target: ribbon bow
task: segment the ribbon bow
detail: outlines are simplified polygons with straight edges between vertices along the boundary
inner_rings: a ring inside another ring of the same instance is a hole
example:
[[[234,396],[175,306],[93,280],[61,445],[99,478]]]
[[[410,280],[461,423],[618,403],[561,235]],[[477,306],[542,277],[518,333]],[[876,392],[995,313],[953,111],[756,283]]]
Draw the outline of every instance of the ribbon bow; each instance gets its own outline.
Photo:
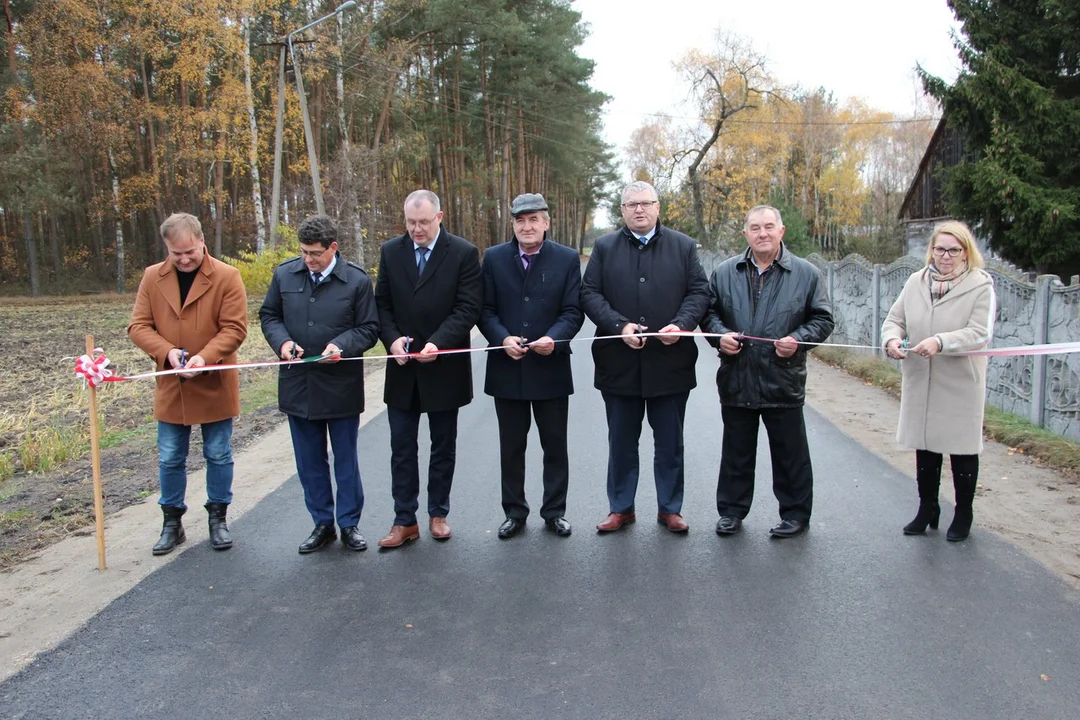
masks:
[[[95,348],[93,357],[85,354],[76,359],[75,368],[76,377],[82,377],[90,387],[95,388],[103,382],[114,375],[113,371],[107,368],[110,362],[104,354],[102,348]]]

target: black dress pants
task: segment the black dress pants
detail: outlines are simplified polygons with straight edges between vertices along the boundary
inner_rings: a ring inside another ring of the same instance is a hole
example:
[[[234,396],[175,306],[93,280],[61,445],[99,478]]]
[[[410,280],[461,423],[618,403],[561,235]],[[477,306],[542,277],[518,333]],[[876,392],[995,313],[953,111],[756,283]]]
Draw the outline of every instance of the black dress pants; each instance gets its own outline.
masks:
[[[773,476],[773,492],[779,503],[779,518],[806,522],[810,519],[812,507],[813,477],[802,407],[759,409],[744,408],[726,405],[721,407],[723,423],[722,453],[717,490],[717,508],[720,515],[744,518],[748,515],[754,494],[758,431],[763,420],[768,435]]]
[[[390,429],[392,489],[395,511],[395,525],[409,526],[417,523],[416,513],[419,507],[420,476],[418,458],[418,431],[422,413],[418,395],[414,395],[410,409],[386,408]],[[456,464],[456,449],[458,409],[427,412],[431,442],[427,487],[429,516],[446,518],[450,509],[450,495]]]
[[[685,409],[689,394],[688,392],[647,398],[614,395],[606,392],[602,393],[605,403],[608,426],[609,455],[607,475],[607,488],[610,513],[635,513],[635,502],[639,476],[639,444],[643,420],[647,416],[654,438],[654,473],[658,513],[681,514],[684,490],[684,427]]]
[[[525,494],[525,455],[532,418],[535,417],[543,453],[543,498],[540,514],[546,521],[565,515],[569,473],[567,434],[569,397],[563,397],[545,400],[494,399],[499,428],[500,444],[502,506],[507,517],[525,519],[530,511]]]

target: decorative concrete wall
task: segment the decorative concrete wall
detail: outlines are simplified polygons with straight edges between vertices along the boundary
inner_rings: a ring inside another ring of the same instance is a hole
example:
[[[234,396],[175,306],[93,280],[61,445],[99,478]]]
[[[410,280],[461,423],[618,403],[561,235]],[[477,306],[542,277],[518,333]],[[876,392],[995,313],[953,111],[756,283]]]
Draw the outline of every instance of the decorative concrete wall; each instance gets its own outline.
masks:
[[[1020,416],[1063,436],[1080,442],[1080,353],[1062,355],[991,358],[988,365],[987,400],[992,406]],[[1076,277],[1068,288],[1055,276],[1023,273],[1013,266],[994,260],[988,260],[988,271],[994,279],[998,304],[992,348],[1080,341],[1080,283]],[[905,256],[887,265],[872,264],[859,255],[852,255],[834,263],[814,254],[806,258],[819,269],[826,280],[837,326],[829,341],[836,343],[866,345],[880,348],[880,329],[885,316],[911,274],[924,266],[921,259]],[[707,273],[724,260],[724,256],[706,253],[701,257]],[[880,349],[872,352],[884,356]]]

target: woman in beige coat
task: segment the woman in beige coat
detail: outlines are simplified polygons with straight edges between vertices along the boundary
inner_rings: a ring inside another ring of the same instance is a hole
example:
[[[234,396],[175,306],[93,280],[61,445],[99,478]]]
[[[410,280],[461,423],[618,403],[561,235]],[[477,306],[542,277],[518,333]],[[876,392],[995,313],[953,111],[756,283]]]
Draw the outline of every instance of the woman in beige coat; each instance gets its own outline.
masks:
[[[904,360],[898,442],[916,450],[917,482],[920,501],[918,513],[904,529],[905,534],[922,534],[928,526],[937,529],[940,512],[938,496],[944,454],[949,453],[955,490],[956,510],[946,538],[952,542],[967,539],[973,519],[972,503],[975,494],[982,441],[987,359],[955,354],[980,349],[990,344],[996,307],[992,278],[982,269],[984,261],[966,224],[948,221],[936,227],[927,249],[926,267],[910,276],[882,326],[882,341],[889,357]]]

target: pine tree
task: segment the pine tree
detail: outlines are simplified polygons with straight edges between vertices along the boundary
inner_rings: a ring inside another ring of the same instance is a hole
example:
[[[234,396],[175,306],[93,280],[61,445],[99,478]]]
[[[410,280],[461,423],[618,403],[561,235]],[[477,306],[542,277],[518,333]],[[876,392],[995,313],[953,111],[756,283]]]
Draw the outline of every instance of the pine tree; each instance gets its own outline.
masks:
[[[1080,9],[1074,0],[948,0],[962,26],[962,35],[954,40],[964,67],[953,86],[919,69],[926,90],[943,104],[949,124],[963,135],[968,155],[963,162],[945,170],[945,203],[950,214],[972,223],[995,251],[1021,266],[1068,275],[1080,270],[1080,122]]]

